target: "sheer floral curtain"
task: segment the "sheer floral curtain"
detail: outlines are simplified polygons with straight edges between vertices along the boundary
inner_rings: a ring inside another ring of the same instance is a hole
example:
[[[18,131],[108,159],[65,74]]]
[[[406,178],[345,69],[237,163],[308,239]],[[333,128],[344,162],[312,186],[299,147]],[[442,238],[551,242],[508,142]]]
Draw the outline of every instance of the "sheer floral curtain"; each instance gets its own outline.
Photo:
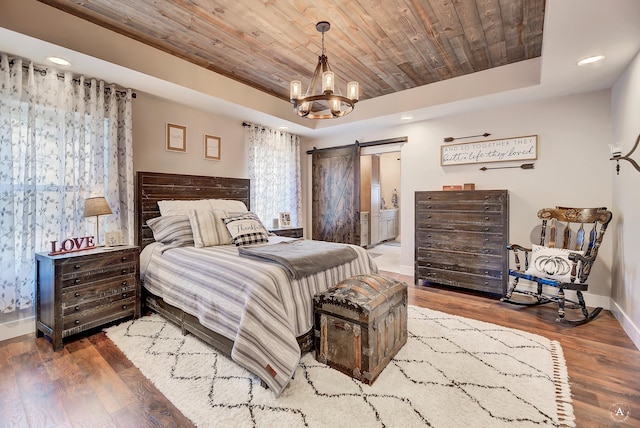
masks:
[[[131,91],[118,91],[102,82],[45,69],[17,58],[12,59],[1,53],[0,59],[0,325],[24,317],[26,311],[32,316],[35,297],[35,252],[50,251],[51,241],[95,234],[95,220],[82,218],[85,197],[105,196],[114,214],[100,217],[100,230],[120,230],[126,242],[133,243],[134,224]]]
[[[300,165],[300,137],[290,133],[275,130],[248,122],[245,126],[245,136],[249,152],[249,174],[251,182],[251,210],[256,213],[268,229],[273,226],[273,219],[279,218],[279,212],[289,212],[291,216],[291,226],[301,226],[301,188]]]

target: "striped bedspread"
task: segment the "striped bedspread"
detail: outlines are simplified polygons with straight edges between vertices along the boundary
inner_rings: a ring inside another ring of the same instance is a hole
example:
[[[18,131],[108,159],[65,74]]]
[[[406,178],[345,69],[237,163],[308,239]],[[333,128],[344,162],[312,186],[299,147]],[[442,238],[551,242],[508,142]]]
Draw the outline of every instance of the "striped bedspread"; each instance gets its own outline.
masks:
[[[202,248],[188,247],[176,248],[166,251],[158,251],[162,247],[150,245],[143,252],[141,265],[144,275],[144,287],[170,304],[198,317],[202,325],[234,341],[231,359],[262,378],[278,397],[284,389],[293,375],[301,355],[296,338],[313,328],[313,296],[350,276],[377,272],[377,267],[365,249],[352,245],[358,256],[355,260],[303,278],[293,279],[284,268],[276,264],[240,257],[236,246],[228,245]],[[281,242],[289,238],[272,236],[269,243]]]

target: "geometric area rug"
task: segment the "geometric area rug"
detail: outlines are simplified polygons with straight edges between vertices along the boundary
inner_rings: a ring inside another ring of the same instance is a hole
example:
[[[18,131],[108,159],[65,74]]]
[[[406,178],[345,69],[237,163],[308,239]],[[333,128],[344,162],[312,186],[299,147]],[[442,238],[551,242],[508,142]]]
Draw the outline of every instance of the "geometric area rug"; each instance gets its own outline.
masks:
[[[105,329],[107,335],[157,388],[198,427],[382,427],[508,427],[575,426],[565,362],[560,344],[537,335],[414,306],[408,306],[408,341],[370,387],[314,360],[312,351],[302,357],[294,378],[278,399],[270,390],[262,387],[258,378],[192,335],[183,336],[179,329],[155,313]]]

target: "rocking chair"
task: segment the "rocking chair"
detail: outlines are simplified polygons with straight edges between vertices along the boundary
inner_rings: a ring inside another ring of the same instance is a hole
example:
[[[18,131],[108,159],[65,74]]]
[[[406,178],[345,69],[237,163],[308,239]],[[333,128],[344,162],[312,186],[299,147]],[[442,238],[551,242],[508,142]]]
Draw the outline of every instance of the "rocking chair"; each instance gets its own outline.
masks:
[[[603,308],[595,308],[591,313],[587,309],[582,292],[587,290],[588,286],[586,282],[596,257],[607,227],[612,218],[612,213],[605,208],[577,208],[557,207],[541,209],[537,214],[542,221],[540,244],[528,248],[515,244],[508,245],[507,249],[513,252],[516,269],[509,269],[509,275],[513,277],[505,295],[502,297],[501,301],[519,305],[532,306],[556,302],[558,306],[558,317],[556,321],[577,325],[587,323],[596,317]],[[583,317],[576,319],[565,319],[565,309],[580,309]],[[517,289],[520,278],[537,284],[536,290],[526,289]],[[576,290],[577,302],[565,297],[565,290]],[[556,247],[556,232],[562,233],[562,247]],[[557,293],[544,292],[543,287],[557,287]],[[585,250],[585,224],[588,229],[592,224]],[[512,298],[514,293],[527,296],[524,300]],[[524,255],[524,270],[521,264],[520,255]],[[546,235],[549,223],[549,236],[547,241]],[[557,230],[564,226],[564,231]]]

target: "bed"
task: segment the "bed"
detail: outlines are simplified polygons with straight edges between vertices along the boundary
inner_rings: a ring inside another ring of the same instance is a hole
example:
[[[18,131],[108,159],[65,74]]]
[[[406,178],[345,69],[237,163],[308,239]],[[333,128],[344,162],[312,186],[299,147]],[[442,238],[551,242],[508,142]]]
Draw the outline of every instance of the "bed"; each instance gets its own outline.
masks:
[[[190,332],[213,346],[256,375],[277,395],[281,394],[295,371],[301,354],[312,349],[313,317],[313,295],[350,276],[378,271],[375,264],[364,248],[348,246],[355,256],[352,261],[303,277],[292,277],[288,271],[280,265],[240,256],[235,245],[222,245],[199,248],[192,246],[180,246],[175,248],[154,242],[154,235],[147,222],[161,216],[158,201],[221,200],[240,201],[250,210],[250,180],[242,179],[143,172],[137,172],[136,216],[138,245],[142,248],[141,265],[144,305],[181,327],[184,333]],[[269,244],[292,240],[283,237],[269,236]]]

